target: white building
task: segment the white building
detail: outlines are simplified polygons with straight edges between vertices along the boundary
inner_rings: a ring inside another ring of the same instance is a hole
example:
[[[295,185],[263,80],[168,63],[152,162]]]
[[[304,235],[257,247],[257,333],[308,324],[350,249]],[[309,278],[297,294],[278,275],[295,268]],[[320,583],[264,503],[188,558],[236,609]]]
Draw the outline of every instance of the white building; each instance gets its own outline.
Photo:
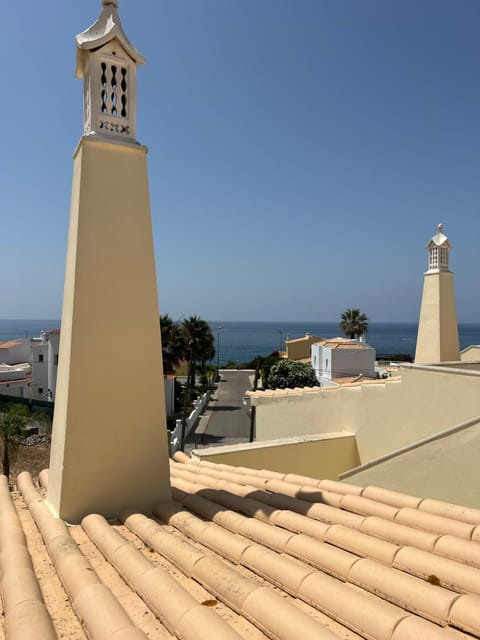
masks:
[[[22,338],[0,343],[0,395],[13,396],[23,398],[30,398],[32,381],[30,361],[30,340],[26,338]]]
[[[30,340],[27,338],[19,338],[21,339],[16,339],[5,342],[0,342],[0,364],[14,365],[16,364],[28,362],[30,358]]]
[[[56,329],[48,331],[42,331],[40,338],[32,338],[31,343],[32,380],[31,391],[31,397],[35,399],[53,401],[55,400],[55,396],[59,351],[60,329]]]
[[[313,344],[311,348],[312,367],[321,386],[332,386],[335,382],[347,378],[362,376],[371,378],[375,377],[375,364],[376,354],[375,349],[362,340],[350,339],[340,337],[326,340]]]

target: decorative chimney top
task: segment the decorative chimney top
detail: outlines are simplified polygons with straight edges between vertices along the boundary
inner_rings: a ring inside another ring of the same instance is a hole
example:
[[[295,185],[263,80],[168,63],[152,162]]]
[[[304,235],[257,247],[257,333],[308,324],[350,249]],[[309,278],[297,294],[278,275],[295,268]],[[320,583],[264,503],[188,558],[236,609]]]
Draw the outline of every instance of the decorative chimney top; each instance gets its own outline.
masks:
[[[443,232],[443,225],[438,223],[437,232],[425,247],[428,249],[428,273],[435,273],[443,271],[449,271],[449,251],[451,248],[451,244],[446,236]]]
[[[118,12],[119,0],[102,0],[103,9],[96,22],[83,32],[76,36],[77,50],[77,59],[75,77],[84,79],[84,135],[122,139],[131,143],[136,141],[136,75],[138,65],[145,64],[145,60],[129,40],[124,32]]]

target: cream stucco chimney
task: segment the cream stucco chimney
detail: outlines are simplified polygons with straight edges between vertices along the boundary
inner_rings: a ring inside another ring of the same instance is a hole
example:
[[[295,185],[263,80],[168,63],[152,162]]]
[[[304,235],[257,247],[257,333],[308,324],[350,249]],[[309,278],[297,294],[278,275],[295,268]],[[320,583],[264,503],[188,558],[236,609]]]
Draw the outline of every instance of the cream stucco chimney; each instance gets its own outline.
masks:
[[[451,248],[451,244],[443,232],[443,225],[439,224],[436,233],[427,245],[428,255],[428,269],[424,277],[424,284],[420,314],[415,359],[415,363],[431,363],[460,360],[459,343],[452,272],[449,269],[449,252]]]
[[[75,151],[70,221],[64,289],[59,364],[47,502],[60,518],[75,523],[88,513],[96,512],[113,517],[127,506],[147,510],[160,500],[170,498],[168,455],[161,344],[146,159],[147,149],[136,141],[136,68],[145,61],[125,35],[119,17],[117,0],[103,0],[103,9],[97,21],[77,38],[77,59],[76,76],[84,80],[84,133]]]

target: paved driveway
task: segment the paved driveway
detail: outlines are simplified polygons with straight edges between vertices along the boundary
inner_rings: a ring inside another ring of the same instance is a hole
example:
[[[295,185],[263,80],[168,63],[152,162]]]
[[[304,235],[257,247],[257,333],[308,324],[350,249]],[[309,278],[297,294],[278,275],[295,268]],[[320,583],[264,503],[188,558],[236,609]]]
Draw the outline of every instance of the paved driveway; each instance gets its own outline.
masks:
[[[195,431],[188,437],[185,449],[187,453],[193,449],[207,446],[232,444],[249,441],[250,418],[243,404],[244,393],[250,388],[250,377],[255,372],[244,370],[239,371],[233,370],[222,370],[221,374],[222,378],[214,398],[210,402]]]

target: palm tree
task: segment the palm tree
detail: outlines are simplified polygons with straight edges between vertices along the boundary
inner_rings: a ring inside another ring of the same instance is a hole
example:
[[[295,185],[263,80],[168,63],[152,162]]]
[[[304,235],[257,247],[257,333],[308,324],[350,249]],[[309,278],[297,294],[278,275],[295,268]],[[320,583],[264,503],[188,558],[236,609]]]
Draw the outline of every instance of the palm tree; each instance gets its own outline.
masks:
[[[181,325],[173,321],[168,314],[164,314],[160,318],[162,349],[163,366],[165,374],[173,374],[176,368],[184,356],[185,352],[184,339]]]
[[[19,437],[23,428],[27,425],[29,418],[29,413],[26,405],[14,404],[9,407],[4,413],[0,414],[0,437],[3,442],[3,472],[8,480],[10,473],[10,462],[17,450]]]
[[[368,331],[368,317],[357,308],[353,309],[348,309],[344,312],[341,315],[340,327],[346,336],[351,339],[363,336]]]
[[[213,334],[210,325],[204,320],[197,316],[191,316],[183,321],[182,326],[185,354],[189,362],[189,382],[192,388],[195,384],[195,374],[197,366],[204,370],[206,362],[214,358],[215,354],[215,343]]]
[[[181,448],[183,450],[185,439],[185,430],[187,410],[195,385],[196,377],[196,368],[198,364],[203,370],[207,361],[213,359],[215,354],[214,338],[209,324],[197,316],[191,316],[182,322],[182,328],[184,343],[185,355],[188,360],[188,365],[187,382],[185,390],[182,423]]]

